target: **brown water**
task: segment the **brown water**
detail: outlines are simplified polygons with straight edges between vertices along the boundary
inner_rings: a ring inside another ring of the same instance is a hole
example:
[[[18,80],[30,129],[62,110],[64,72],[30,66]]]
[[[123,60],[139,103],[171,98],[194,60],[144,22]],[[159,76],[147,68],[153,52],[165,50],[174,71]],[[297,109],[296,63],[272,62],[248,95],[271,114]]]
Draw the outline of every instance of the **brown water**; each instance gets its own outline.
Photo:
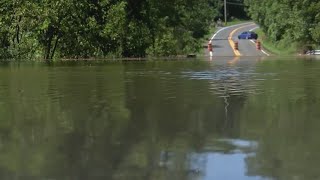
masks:
[[[1,63],[0,68],[0,179],[9,180],[150,180],[252,180],[268,179],[291,180],[307,180],[320,179],[320,172],[318,168],[320,161],[320,81],[320,61],[309,59],[280,58],[266,59],[242,58],[240,59],[215,59],[209,62],[205,59],[187,60],[124,62],[59,62],[50,64],[40,63]]]

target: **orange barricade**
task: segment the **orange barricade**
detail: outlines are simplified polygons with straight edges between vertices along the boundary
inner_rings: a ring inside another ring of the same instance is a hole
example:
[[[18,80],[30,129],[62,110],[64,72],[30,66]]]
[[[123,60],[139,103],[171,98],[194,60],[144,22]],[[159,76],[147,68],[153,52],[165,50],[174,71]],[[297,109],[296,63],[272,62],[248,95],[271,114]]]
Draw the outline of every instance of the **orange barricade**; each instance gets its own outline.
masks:
[[[213,42],[209,41],[208,46],[208,51],[211,52],[213,51],[212,43]]]
[[[239,50],[238,44],[237,40],[235,43],[234,41],[234,48],[235,50]]]
[[[257,50],[261,50],[261,42],[257,40],[256,42],[256,46]]]

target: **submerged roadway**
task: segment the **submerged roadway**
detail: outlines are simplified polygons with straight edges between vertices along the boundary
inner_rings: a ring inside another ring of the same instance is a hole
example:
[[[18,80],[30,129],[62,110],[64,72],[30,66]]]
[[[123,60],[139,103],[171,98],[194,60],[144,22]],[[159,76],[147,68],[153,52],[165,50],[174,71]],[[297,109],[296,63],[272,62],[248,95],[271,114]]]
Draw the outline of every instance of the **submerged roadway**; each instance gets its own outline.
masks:
[[[260,57],[269,56],[269,54],[262,49],[261,50],[257,50],[255,40],[251,40],[243,39],[239,40],[238,37],[239,34],[244,31],[253,31],[259,27],[255,24],[251,22],[250,22],[248,23],[244,23],[236,25],[224,27],[219,29],[212,37],[210,41],[211,41],[213,49],[213,57],[239,57],[244,56],[249,57],[247,56]],[[238,41],[238,49],[237,51],[234,47],[234,43]]]

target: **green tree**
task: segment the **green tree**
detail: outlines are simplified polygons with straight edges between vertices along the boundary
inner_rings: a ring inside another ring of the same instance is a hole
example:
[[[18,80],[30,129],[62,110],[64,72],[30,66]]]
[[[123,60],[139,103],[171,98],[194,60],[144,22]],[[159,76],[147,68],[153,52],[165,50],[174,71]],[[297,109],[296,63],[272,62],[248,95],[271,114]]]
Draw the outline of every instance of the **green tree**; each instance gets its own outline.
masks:
[[[245,0],[246,5],[248,6],[247,10],[250,16],[259,24],[262,29],[270,38],[273,42],[282,44],[286,45],[289,43],[296,42],[302,49],[304,44],[312,44],[315,46],[319,45],[320,40],[319,31],[319,19],[320,15],[318,10],[320,7],[320,2],[315,2],[311,0],[305,0],[303,1],[295,0]]]
[[[0,58],[41,58],[45,59],[62,58],[83,58],[112,56],[137,57],[143,57],[149,55],[155,55],[164,56],[196,52],[201,47],[200,40],[208,31],[210,25],[213,19],[219,14],[219,9],[222,3],[212,0],[200,0],[196,2],[189,0],[160,1],[152,0],[95,0],[91,1],[79,0],[59,0],[55,1],[51,0],[30,0],[26,1],[18,0],[0,0],[0,48]]]

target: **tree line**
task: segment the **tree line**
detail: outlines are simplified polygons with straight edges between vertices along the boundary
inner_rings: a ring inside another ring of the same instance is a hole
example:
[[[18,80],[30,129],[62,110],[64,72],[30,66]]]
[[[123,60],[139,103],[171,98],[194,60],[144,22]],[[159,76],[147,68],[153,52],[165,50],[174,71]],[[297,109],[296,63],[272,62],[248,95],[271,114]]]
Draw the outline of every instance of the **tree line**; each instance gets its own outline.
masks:
[[[247,10],[252,19],[258,23],[262,29],[273,42],[281,45],[286,46],[290,43],[295,42],[299,48],[314,48],[320,45],[320,1],[318,0],[246,0],[244,1],[247,6]]]
[[[160,0],[69,0],[0,0],[0,58],[42,58],[46,59],[59,58],[79,58],[102,57],[144,57],[148,55],[161,56],[175,55],[189,53],[197,51],[201,46],[200,40],[208,32],[209,26],[213,19],[219,15],[219,11],[222,6],[222,2],[213,0]]]

